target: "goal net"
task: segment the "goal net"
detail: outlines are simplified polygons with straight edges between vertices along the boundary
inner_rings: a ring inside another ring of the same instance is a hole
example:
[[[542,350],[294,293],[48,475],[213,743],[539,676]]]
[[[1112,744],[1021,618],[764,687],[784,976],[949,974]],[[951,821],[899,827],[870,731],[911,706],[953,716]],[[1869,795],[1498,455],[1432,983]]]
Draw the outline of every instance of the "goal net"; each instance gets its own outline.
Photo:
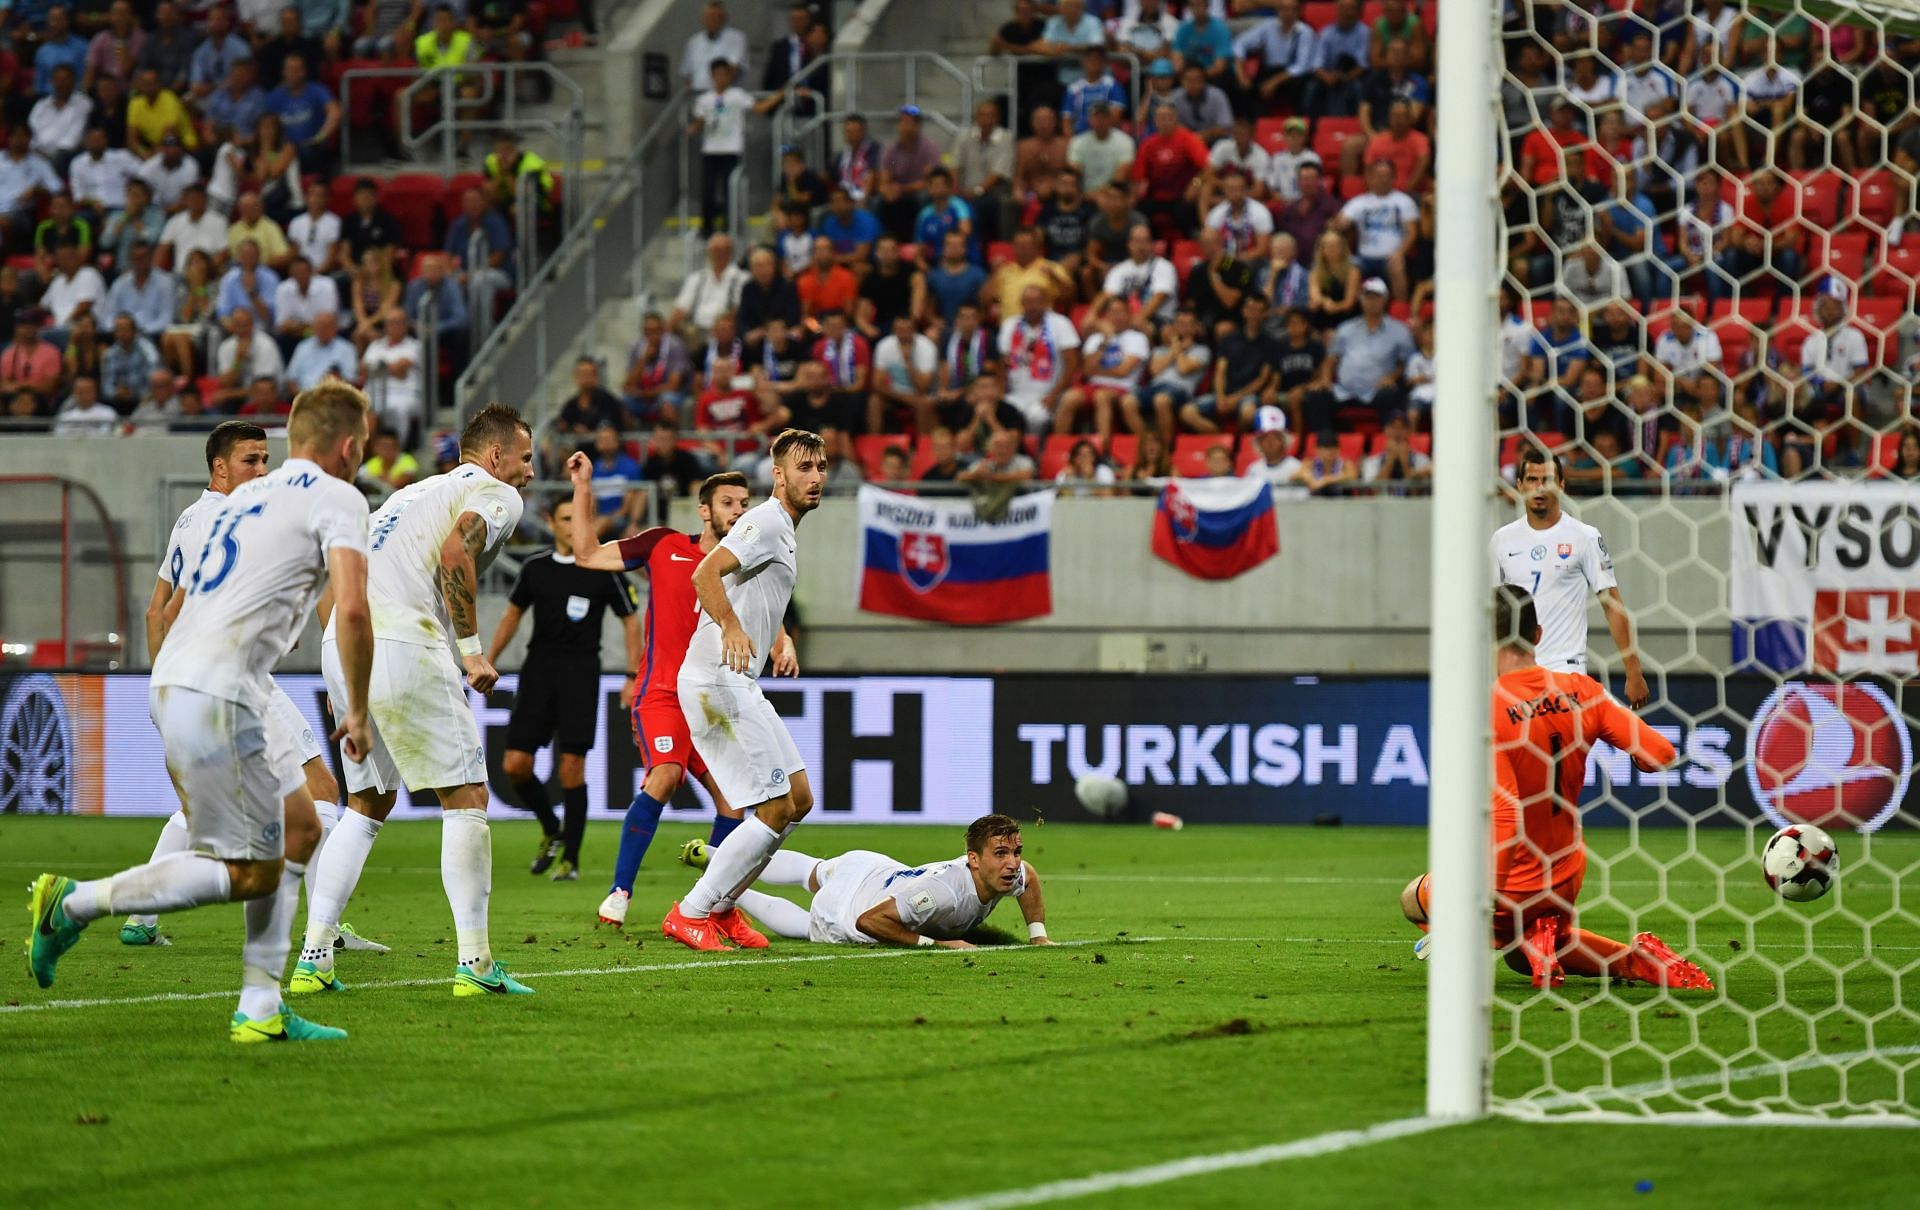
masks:
[[[1678,749],[1673,767],[1646,772],[1606,745],[1595,751],[1577,809],[1588,854],[1577,927],[1627,942],[1649,932],[1706,973],[1714,990],[1682,990],[1570,974],[1562,987],[1531,985],[1521,935],[1474,973],[1491,991],[1484,1105],[1528,1118],[1763,1120],[1920,1124],[1920,793],[1912,774],[1920,712],[1920,440],[1912,399],[1920,364],[1920,208],[1919,6],[1893,2],[1540,0],[1482,18],[1492,55],[1497,199],[1481,188],[1501,275],[1488,412],[1502,481],[1493,524],[1520,517],[1516,467],[1529,444],[1561,459],[1564,510],[1603,534],[1652,697],[1640,714]],[[1759,852],[1776,829],[1801,823],[1823,828],[1837,844],[1839,875],[1822,899],[1789,903],[1764,883]],[[1589,669],[1625,701],[1626,662],[1597,600],[1589,618]],[[1546,575],[1571,574],[1569,546],[1551,542],[1530,552]],[[1555,869],[1555,856],[1523,833],[1519,840]]]

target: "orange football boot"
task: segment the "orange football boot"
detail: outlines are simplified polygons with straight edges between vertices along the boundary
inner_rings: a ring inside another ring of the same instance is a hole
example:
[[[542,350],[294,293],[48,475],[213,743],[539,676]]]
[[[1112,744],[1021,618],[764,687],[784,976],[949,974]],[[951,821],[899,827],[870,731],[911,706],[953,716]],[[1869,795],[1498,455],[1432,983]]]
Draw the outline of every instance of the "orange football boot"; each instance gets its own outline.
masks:
[[[1565,983],[1565,973],[1557,957],[1558,944],[1560,939],[1560,922],[1557,916],[1548,915],[1537,919],[1533,925],[1524,948],[1532,970],[1532,983],[1535,988],[1560,987]]]
[[[1676,989],[1712,991],[1716,989],[1710,977],[1698,966],[1678,956],[1659,938],[1648,931],[1635,935],[1633,946],[1634,978],[1644,982]]]
[[[691,919],[682,914],[679,903],[675,902],[661,923],[661,930],[664,936],[677,941],[697,951],[731,951],[734,947],[725,943],[711,918]]]
[[[755,927],[747,914],[736,907],[712,913],[707,922],[723,937],[746,949],[765,949],[769,947],[769,939]]]

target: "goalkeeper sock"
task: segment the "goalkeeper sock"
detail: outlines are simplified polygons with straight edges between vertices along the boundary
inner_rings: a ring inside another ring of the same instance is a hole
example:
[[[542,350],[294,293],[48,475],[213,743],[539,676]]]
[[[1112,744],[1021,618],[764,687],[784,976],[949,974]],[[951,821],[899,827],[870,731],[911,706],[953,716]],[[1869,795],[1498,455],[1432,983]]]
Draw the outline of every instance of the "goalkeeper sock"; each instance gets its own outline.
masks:
[[[164,858],[187,850],[190,840],[185,817],[183,811],[175,810],[167,819],[152,851],[149,864],[158,862]],[[158,922],[158,916],[149,914],[132,917],[133,923],[153,928]]]
[[[630,893],[639,868],[656,832],[664,806],[643,789],[634,796],[624,818],[612,887]]]
[[[708,868],[681,901],[681,914],[690,919],[703,919],[723,904],[730,904],[736,893],[750,885],[753,877],[780,846],[783,837],[756,817],[743,822],[726,841],[710,855]]]
[[[1574,933],[1571,945],[1561,951],[1560,957],[1562,966],[1568,973],[1588,977],[1633,978],[1652,983],[1658,982],[1659,970],[1652,971],[1653,977],[1636,969],[1639,965],[1629,944],[1578,928]]]
[[[442,880],[454,916],[459,963],[484,974],[492,964],[488,932],[488,902],[491,886],[491,852],[490,833],[485,809],[448,809],[443,811]]]
[[[588,791],[585,785],[564,788],[563,859],[578,866],[580,859],[580,851],[587,819],[588,807]]]
[[[818,863],[818,859],[802,853],[782,850],[773,854],[758,880],[777,885],[805,886],[814,868]]]
[[[156,861],[101,879],[78,883],[61,907],[74,924],[84,924],[118,910],[139,913],[162,913],[229,901],[230,879],[226,862],[195,852],[179,852]]]
[[[744,817],[736,818],[716,813],[710,832],[708,843],[710,847],[717,848],[740,824]]]
[[[809,935],[809,912],[790,901],[753,890],[748,890],[741,893],[738,904],[762,924],[784,939],[806,940]]]
[[[536,778],[531,778],[514,783],[515,791],[525,809],[534,815],[539,822],[545,837],[553,837],[560,834],[560,825],[551,805],[546,786]]]

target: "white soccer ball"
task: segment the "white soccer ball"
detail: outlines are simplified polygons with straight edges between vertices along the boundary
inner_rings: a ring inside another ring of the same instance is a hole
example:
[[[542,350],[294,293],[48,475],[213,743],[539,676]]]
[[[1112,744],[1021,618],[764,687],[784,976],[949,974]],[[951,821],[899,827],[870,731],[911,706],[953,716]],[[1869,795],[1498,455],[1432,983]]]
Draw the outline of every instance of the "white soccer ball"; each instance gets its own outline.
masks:
[[[1078,778],[1075,785],[1075,794],[1080,803],[1089,813],[1102,818],[1115,818],[1126,808],[1128,794],[1126,784],[1114,777],[1089,773]]]
[[[1797,824],[1782,829],[1772,835],[1763,847],[1761,858],[1766,884],[1784,899],[1795,902],[1810,902],[1826,895],[1838,877],[1839,865],[1836,845],[1824,830],[1809,824]]]

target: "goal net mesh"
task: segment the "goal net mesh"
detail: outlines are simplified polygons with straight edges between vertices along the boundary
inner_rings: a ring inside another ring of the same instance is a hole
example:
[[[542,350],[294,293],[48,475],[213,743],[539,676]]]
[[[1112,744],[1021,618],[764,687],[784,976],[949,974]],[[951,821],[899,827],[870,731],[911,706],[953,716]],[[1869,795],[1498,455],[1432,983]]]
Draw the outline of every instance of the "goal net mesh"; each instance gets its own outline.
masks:
[[[1911,400],[1920,362],[1920,221],[1915,192],[1920,152],[1920,14],[1909,4],[1548,0],[1508,5],[1499,57],[1503,275],[1499,411],[1501,472],[1511,481],[1524,442],[1550,448],[1565,464],[1566,510],[1604,534],[1637,634],[1653,702],[1641,713],[1679,748],[1675,768],[1643,773],[1612,748],[1596,750],[1579,806],[1588,854],[1577,925],[1623,941],[1652,932],[1712,977],[1715,991],[1685,991],[1577,977],[1541,990],[1496,959],[1490,1099],[1497,1112],[1533,1117],[1682,1115],[1867,1121],[1920,1118],[1920,789],[1911,777],[1920,692],[1920,478],[1902,456],[1920,458]],[[1824,899],[1787,903],[1765,886],[1758,854],[1777,827],[1815,823],[1837,841],[1841,874]],[[1597,605],[1590,626],[1591,668],[1623,698],[1622,661]],[[1554,575],[1567,551],[1540,547],[1532,555]]]

